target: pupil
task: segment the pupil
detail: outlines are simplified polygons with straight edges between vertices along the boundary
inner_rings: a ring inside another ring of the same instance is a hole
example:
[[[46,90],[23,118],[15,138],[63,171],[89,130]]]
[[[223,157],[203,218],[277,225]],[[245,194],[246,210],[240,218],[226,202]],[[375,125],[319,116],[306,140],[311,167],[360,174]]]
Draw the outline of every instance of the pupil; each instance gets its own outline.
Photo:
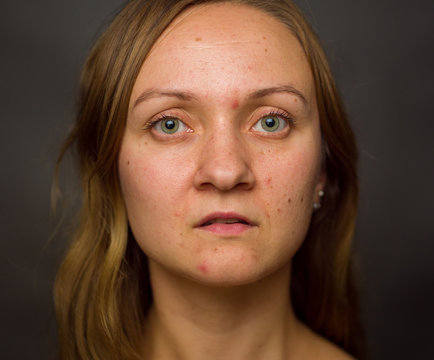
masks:
[[[171,130],[175,128],[175,124],[174,120],[167,120],[165,123],[165,127],[169,130]]]
[[[265,121],[266,126],[271,128],[274,127],[276,122],[275,123],[275,119],[271,118],[267,118]]]

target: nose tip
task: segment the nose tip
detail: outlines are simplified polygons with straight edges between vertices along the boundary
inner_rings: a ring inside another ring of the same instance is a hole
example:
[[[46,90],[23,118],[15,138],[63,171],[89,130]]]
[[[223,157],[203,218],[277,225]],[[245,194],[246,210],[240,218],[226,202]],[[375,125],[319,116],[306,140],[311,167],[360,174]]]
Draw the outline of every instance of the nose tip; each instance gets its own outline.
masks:
[[[231,139],[227,138],[222,141],[214,138],[206,144],[201,154],[201,162],[195,176],[195,187],[201,190],[210,189],[226,192],[236,189],[243,190],[247,190],[252,188],[255,182],[255,178],[251,168],[248,152],[239,140],[232,136]]]

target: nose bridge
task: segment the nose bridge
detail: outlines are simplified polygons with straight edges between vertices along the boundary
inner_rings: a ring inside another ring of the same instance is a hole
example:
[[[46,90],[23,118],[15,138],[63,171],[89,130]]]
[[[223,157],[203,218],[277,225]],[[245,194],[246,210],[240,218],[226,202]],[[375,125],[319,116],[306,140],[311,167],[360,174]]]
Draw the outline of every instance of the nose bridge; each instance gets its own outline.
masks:
[[[231,162],[236,162],[238,157],[241,155],[242,147],[240,136],[237,133],[232,124],[222,124],[215,127],[211,134],[209,134],[205,147],[205,151],[208,157],[213,157],[215,161],[220,162],[222,159],[227,165],[231,165]]]
[[[201,165],[197,173],[196,185],[200,187],[207,185],[211,185],[220,190],[226,191],[238,186],[249,187],[253,184],[254,180],[253,174],[250,168],[250,162],[249,153],[243,140],[241,135],[234,124],[228,121],[222,121],[210,129],[210,133],[205,137],[201,154]]]

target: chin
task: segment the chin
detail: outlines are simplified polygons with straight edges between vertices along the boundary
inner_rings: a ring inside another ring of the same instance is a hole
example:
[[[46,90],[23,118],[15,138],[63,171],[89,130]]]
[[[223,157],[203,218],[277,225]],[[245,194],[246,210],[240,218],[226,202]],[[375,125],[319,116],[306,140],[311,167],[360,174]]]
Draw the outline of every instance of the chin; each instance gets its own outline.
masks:
[[[289,269],[290,260],[285,261],[273,262],[268,263],[257,257],[250,257],[246,256],[244,257],[226,258],[221,261],[219,259],[203,260],[189,273],[188,277],[192,280],[203,285],[215,287],[233,287],[249,285],[262,281],[282,271],[287,272],[283,269]]]

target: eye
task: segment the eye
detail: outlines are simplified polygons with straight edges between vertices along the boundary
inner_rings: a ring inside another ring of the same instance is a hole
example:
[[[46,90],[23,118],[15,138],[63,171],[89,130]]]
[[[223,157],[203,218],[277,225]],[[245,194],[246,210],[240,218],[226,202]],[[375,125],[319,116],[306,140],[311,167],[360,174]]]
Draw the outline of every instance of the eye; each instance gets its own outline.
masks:
[[[175,134],[175,133],[187,131],[187,126],[180,120],[174,117],[168,116],[163,116],[162,118],[158,119],[150,125],[155,130],[160,133],[163,133],[169,135]]]
[[[254,130],[260,132],[267,132],[272,133],[279,132],[287,128],[292,123],[291,119],[287,116],[283,114],[276,114],[272,113],[262,117],[259,121],[257,121],[253,127]]]

